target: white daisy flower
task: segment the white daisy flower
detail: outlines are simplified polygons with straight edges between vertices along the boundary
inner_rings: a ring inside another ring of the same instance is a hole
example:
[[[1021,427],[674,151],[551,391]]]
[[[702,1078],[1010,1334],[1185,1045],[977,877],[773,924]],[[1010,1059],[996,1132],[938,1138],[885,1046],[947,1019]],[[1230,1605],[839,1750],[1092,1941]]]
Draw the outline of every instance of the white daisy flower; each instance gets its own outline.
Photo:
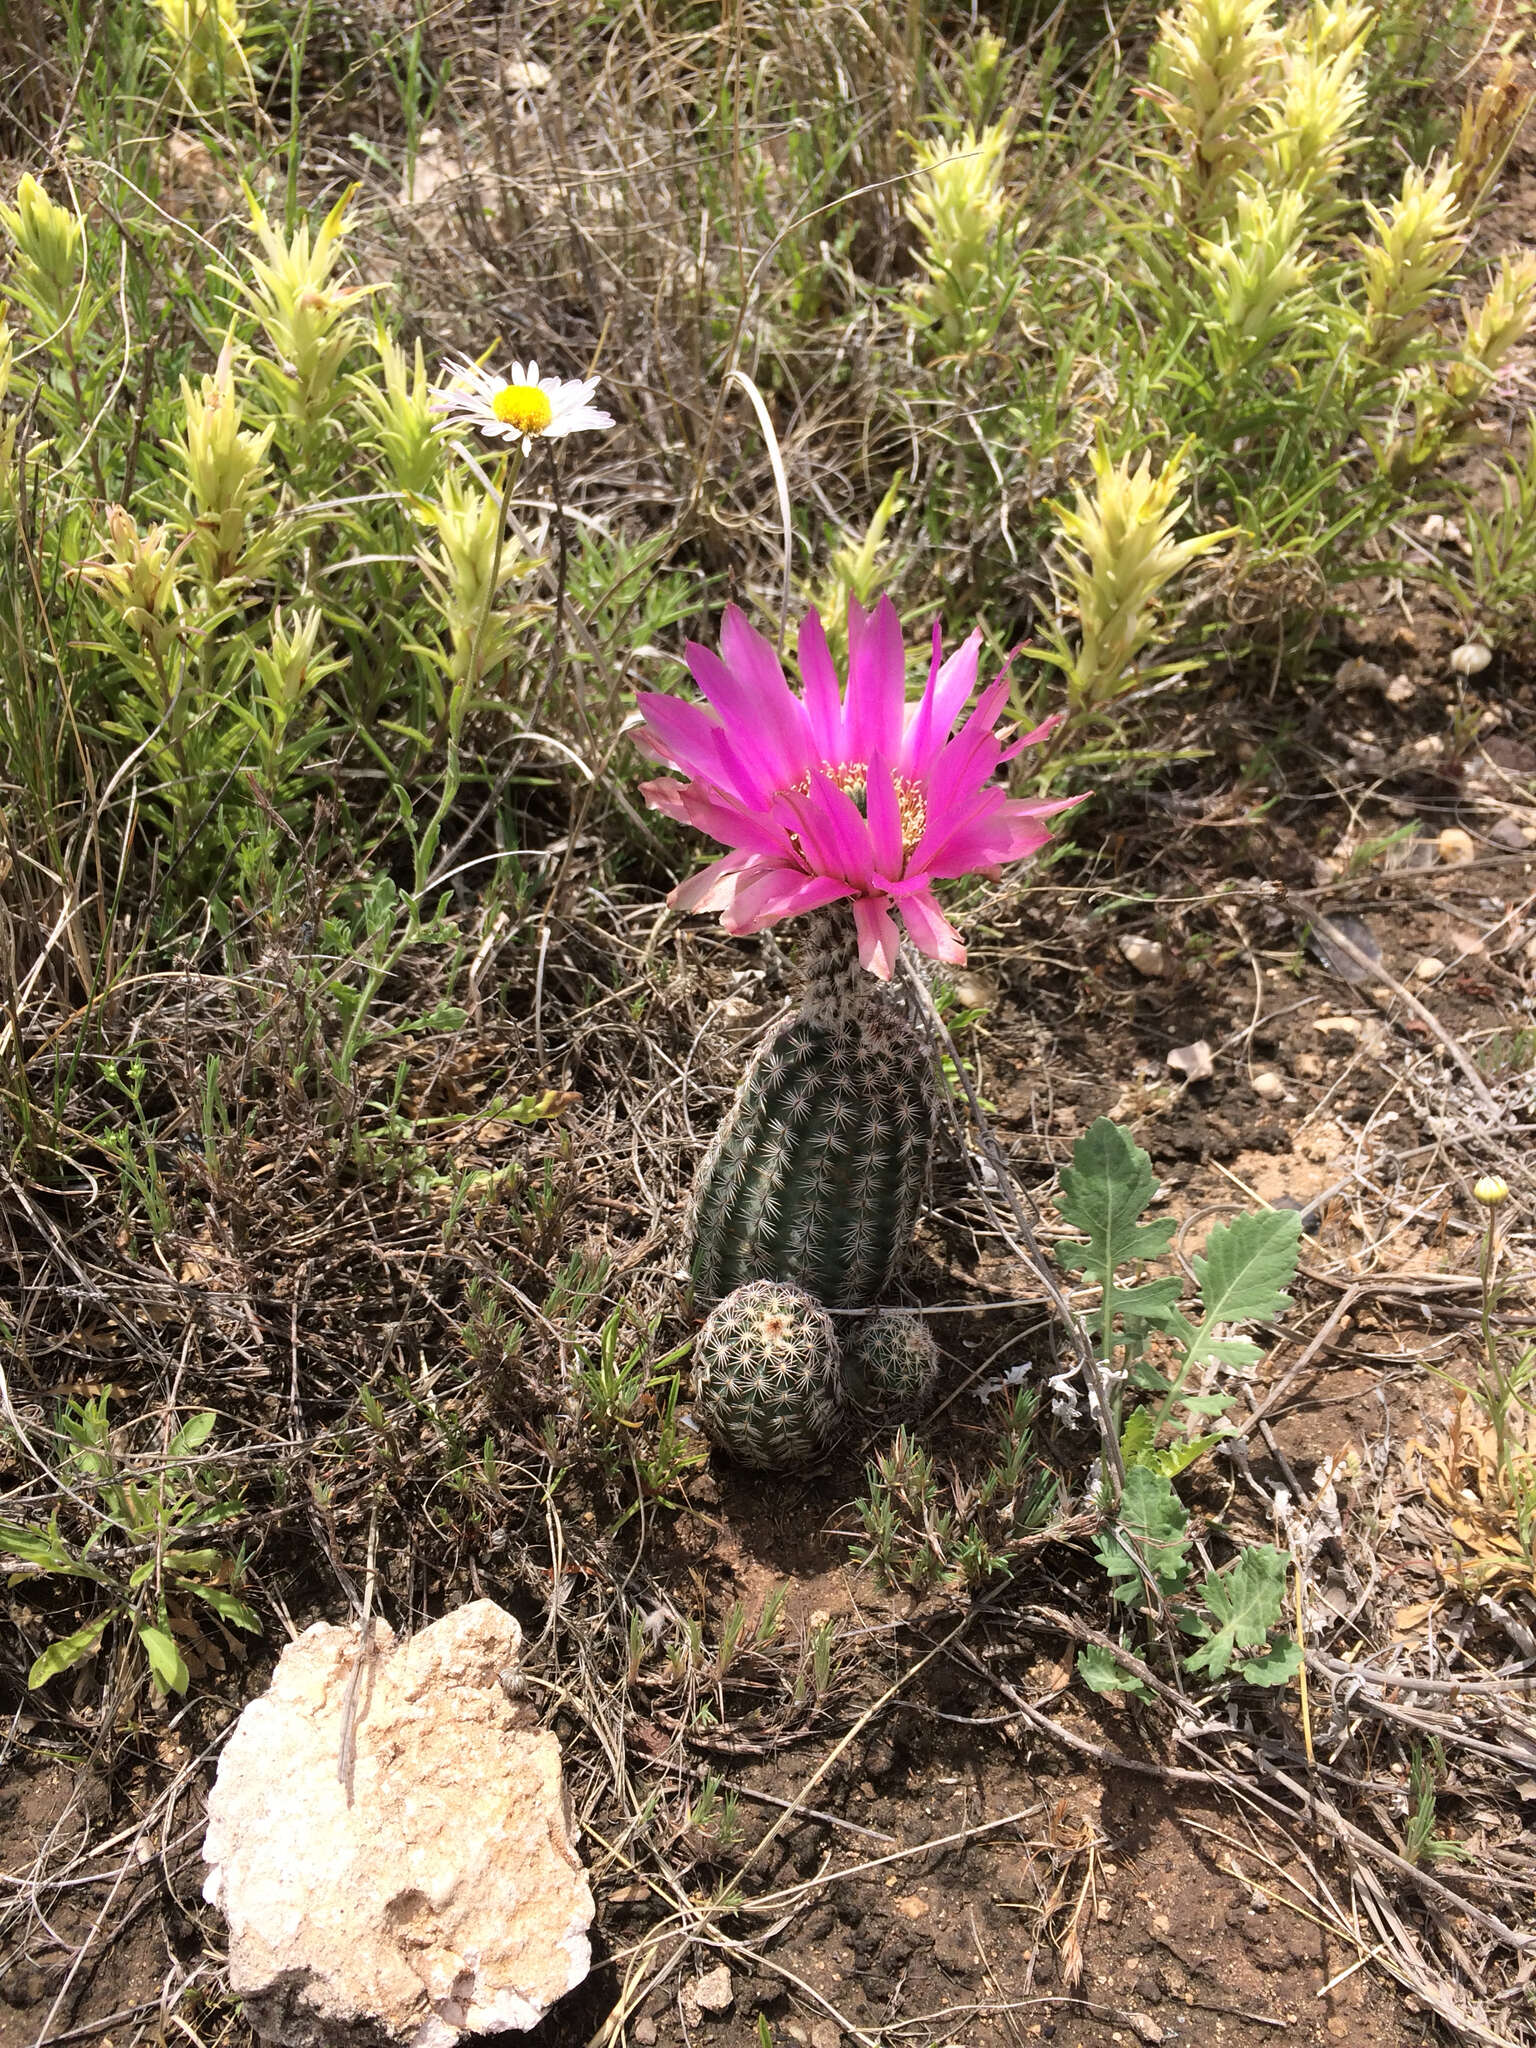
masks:
[[[589,403],[597,388],[597,378],[568,382],[552,376],[541,377],[537,362],[513,363],[505,378],[463,357],[449,364],[452,375],[447,388],[433,400],[433,408],[450,425],[470,426],[489,437],[520,443],[527,454],[534,440],[556,439],[574,432],[612,428],[613,417]]]

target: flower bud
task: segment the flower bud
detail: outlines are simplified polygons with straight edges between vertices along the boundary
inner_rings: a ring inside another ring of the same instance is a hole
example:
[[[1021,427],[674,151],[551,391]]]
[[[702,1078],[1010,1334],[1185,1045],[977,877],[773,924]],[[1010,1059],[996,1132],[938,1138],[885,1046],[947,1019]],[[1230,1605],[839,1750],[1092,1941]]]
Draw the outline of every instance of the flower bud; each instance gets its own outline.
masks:
[[[1473,1189],[1474,1199],[1483,1206],[1490,1209],[1495,1208],[1507,1200],[1509,1193],[1507,1183],[1498,1175],[1485,1175],[1477,1181]]]

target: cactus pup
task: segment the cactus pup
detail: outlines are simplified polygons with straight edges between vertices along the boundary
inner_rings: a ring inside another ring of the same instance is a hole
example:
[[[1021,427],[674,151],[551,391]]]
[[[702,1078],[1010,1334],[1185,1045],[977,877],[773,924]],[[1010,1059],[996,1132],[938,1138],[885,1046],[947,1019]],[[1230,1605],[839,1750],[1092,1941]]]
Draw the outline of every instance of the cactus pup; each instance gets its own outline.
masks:
[[[799,1469],[816,1460],[836,1433],[839,1421],[841,1359],[831,1317],[802,1288],[758,1281],[735,1290],[710,1313],[696,1341],[694,1358],[695,1414],[708,1437],[744,1465],[763,1470]]]
[[[933,884],[1030,855],[1050,838],[1043,819],[1079,799],[1013,800],[995,774],[1001,764],[1050,730],[1050,722],[1006,746],[997,728],[1010,687],[1000,673],[963,717],[976,687],[980,629],[946,660],[936,625],[925,687],[909,702],[901,625],[888,597],[871,611],[849,604],[847,682],[840,686],[820,616],[809,612],[799,631],[800,693],[790,690],[777,653],[733,605],[724,614],[719,655],[690,642],[685,659],[708,704],[642,692],[639,743],[688,779],[658,778],[643,789],[652,806],[711,835],[730,850],[670,894],[676,910],[717,910],[727,931],[744,935],[814,911],[805,1005],[756,1060],[701,1172],[692,1207],[695,1290],[707,1301],[755,1278],[798,1283],[829,1307],[868,1307],[885,1288],[912,1233],[926,1171],[931,1123],[928,1050],[888,984],[904,932],[916,950],[949,964],[964,964],[965,948],[936,901]]]

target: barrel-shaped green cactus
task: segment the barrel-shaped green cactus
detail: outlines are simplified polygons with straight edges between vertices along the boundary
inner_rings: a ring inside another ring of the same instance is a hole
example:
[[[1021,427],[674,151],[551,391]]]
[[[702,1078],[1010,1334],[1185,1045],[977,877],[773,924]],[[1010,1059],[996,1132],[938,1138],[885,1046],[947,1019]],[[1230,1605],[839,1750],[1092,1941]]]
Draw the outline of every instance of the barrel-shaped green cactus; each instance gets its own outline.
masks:
[[[859,1409],[889,1420],[915,1420],[931,1407],[940,1371],[940,1353],[926,1319],[914,1312],[886,1308],[858,1321],[845,1333],[843,1383],[846,1397]]]
[[[691,1204],[692,1276],[697,1298],[718,1300],[747,1281],[762,1279],[798,1284],[828,1308],[867,1308],[887,1290],[913,1234],[928,1172],[934,1115],[929,1050],[898,999],[835,949],[820,963],[803,1006],[756,1058],[701,1168]]]
[[[744,1465],[765,1470],[792,1470],[815,1460],[838,1433],[841,1362],[832,1319],[802,1288],[759,1280],[735,1290],[709,1314],[696,1340],[694,1352],[695,1416],[708,1438]]]

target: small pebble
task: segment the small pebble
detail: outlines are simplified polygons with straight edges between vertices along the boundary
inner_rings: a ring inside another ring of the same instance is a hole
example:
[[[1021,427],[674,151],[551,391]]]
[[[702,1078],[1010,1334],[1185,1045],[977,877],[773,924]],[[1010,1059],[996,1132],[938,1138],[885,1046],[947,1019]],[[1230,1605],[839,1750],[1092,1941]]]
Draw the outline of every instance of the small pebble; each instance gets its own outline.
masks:
[[[726,1966],[721,1965],[697,1978],[693,1988],[695,2001],[702,2013],[722,2013],[729,2010],[735,1998],[730,1972]]]
[[[1528,828],[1522,828],[1514,818],[1505,816],[1495,822],[1488,834],[1490,842],[1504,850],[1519,852],[1525,851],[1531,842],[1528,836]]]
[[[962,1007],[968,1009],[988,1007],[996,1002],[998,995],[997,985],[989,979],[971,971],[963,971],[954,977],[953,984],[955,998]]]
[[[1439,832],[1436,842],[1439,858],[1447,864],[1461,864],[1475,859],[1475,846],[1470,836],[1460,828],[1448,827]]]
[[[634,2022],[630,2030],[633,2041],[637,2044],[637,2048],[653,2048],[658,2038],[658,2029],[655,2021],[648,2016],[642,2016]]]
[[[1414,970],[1416,979],[1425,982],[1435,981],[1445,970],[1445,963],[1433,956],[1426,956],[1419,960]]]
[[[1214,1073],[1213,1049],[1204,1039],[1170,1050],[1166,1057],[1166,1064],[1190,1083],[1210,1078]]]
[[[1450,656],[1450,667],[1457,675],[1467,678],[1477,675],[1487,668],[1492,660],[1492,651],[1484,644],[1477,641],[1470,641],[1457,647]]]
[[[1281,1076],[1272,1070],[1265,1070],[1253,1075],[1251,1083],[1254,1092],[1265,1102],[1277,1102],[1283,1099],[1285,1092],[1285,1084]]]
[[[1387,671],[1379,664],[1366,658],[1354,657],[1344,661],[1336,672],[1335,681],[1339,688],[1346,690],[1361,688],[1383,688],[1388,682]]]
[[[1388,682],[1384,693],[1387,701],[1394,705],[1401,706],[1412,702],[1416,695],[1416,685],[1406,673],[1399,673]]]
[[[1136,933],[1120,936],[1117,943],[1122,956],[1133,969],[1147,978],[1162,978],[1168,973],[1168,960],[1165,948],[1159,943]]]

